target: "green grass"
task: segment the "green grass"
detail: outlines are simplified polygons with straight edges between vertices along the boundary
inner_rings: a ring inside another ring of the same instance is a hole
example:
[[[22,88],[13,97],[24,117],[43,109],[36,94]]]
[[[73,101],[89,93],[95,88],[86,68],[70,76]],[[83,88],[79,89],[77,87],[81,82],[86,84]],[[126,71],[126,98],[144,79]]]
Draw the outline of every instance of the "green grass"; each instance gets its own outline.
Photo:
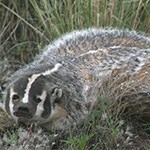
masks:
[[[93,135],[91,134],[92,135],[88,135],[85,133],[86,134],[77,135],[76,137],[72,137],[72,134],[70,134],[70,137],[65,141],[64,142],[68,144],[70,150],[78,150],[76,149],[80,150],[83,150],[88,149],[87,146],[87,142],[91,139]]]

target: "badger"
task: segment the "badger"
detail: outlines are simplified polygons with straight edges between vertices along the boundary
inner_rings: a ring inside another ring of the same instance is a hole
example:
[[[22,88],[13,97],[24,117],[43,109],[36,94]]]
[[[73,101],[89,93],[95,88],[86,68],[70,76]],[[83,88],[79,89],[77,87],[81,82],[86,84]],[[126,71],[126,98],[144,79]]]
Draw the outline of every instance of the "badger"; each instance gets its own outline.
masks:
[[[75,124],[80,120],[86,118],[87,116],[97,103],[99,98],[100,90],[100,86],[103,80],[112,74],[116,69],[122,69],[124,74],[130,74],[131,77],[135,77],[141,75],[150,75],[150,39],[147,37],[134,31],[113,29],[111,28],[88,28],[90,29],[77,30],[66,34],[48,45],[34,60],[34,61],[26,65],[18,70],[11,76],[7,82],[7,87],[4,96],[4,109],[15,121],[27,124],[35,123],[49,130],[54,129],[62,129]],[[150,92],[149,86],[147,92]]]

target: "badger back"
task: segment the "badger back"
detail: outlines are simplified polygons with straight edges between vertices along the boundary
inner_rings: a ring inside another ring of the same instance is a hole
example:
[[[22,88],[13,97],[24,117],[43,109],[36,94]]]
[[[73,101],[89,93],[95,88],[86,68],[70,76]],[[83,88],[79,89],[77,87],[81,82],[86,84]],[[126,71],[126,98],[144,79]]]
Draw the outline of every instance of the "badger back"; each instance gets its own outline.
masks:
[[[80,30],[74,31],[65,35],[64,35],[57,40],[53,42],[45,48],[44,52],[40,57],[41,61],[44,58],[49,58],[53,57],[57,58],[58,56],[62,57],[68,55],[75,57],[77,57],[83,53],[95,50],[109,48],[116,46],[125,47],[136,47],[140,49],[145,49],[150,48],[150,39],[144,36],[140,33],[139,35],[136,31],[122,30],[107,28],[90,28],[86,30]]]

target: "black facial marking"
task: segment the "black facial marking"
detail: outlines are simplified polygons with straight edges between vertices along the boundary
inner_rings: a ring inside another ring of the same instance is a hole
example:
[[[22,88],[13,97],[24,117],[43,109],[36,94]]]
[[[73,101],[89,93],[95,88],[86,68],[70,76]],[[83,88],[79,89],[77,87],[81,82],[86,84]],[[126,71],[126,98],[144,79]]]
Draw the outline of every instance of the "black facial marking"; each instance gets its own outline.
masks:
[[[34,98],[34,99],[36,103],[39,103],[43,100],[41,98],[37,97]]]
[[[15,94],[12,96],[12,101],[15,102],[17,102],[19,99],[20,98],[19,95]]]
[[[21,97],[23,97],[25,92],[26,86],[27,88],[28,81],[28,77],[23,77],[25,78],[21,78],[14,83],[13,88],[14,86],[14,91]]]
[[[44,109],[44,110],[41,116],[44,118],[46,118],[50,115],[51,111],[51,106],[50,101],[49,97],[50,98],[48,93],[44,102],[44,107],[43,105]]]
[[[42,94],[45,84],[45,81],[43,79],[39,78],[37,78],[33,83],[29,92],[29,97],[31,97],[35,102],[37,97],[37,96]]]
[[[9,115],[10,113],[9,103],[10,101],[10,90],[9,88],[6,95],[5,108],[8,113]]]

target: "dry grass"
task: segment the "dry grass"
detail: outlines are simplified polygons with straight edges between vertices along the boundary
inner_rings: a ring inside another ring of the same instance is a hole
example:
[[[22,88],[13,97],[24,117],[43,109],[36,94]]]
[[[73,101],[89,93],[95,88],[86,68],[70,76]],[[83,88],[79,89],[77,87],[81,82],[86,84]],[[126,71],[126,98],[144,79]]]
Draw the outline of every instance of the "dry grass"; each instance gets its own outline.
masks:
[[[30,0],[24,1],[19,1],[15,0],[11,1],[7,0],[2,0],[0,3],[0,13],[1,11],[0,24],[1,31],[0,38],[1,45],[0,47],[1,57],[7,56],[8,57],[14,55],[18,58],[25,63],[31,61],[27,58],[33,58],[33,55],[41,50],[42,46],[50,42],[54,39],[58,37],[63,33],[71,31],[75,29],[86,28],[93,26],[98,27],[108,26],[120,28],[126,28],[143,31],[149,34],[150,30],[150,20],[149,15],[150,5],[149,0],[139,0],[121,1],[111,0],[113,1],[103,0],[78,0],[70,1],[60,0],[54,1],[56,0],[47,1],[49,0],[37,1]],[[25,57],[24,54],[29,55]]]

